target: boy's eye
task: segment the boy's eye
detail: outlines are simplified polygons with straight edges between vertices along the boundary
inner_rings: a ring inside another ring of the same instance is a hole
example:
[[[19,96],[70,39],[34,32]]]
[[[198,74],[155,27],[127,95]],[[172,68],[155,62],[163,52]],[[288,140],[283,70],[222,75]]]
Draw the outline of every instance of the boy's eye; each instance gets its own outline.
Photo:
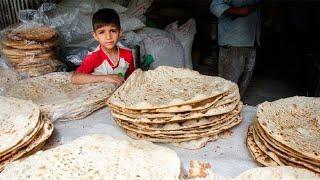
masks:
[[[118,31],[116,30],[111,30],[111,32],[116,33]]]
[[[98,32],[98,34],[103,34],[104,32],[105,31],[102,31]]]

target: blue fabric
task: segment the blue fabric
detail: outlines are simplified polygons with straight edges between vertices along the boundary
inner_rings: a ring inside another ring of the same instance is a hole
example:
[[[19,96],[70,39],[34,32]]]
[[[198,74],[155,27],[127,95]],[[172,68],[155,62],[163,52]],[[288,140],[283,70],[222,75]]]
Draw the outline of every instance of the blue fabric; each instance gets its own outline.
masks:
[[[219,18],[218,29],[218,44],[221,46],[247,47],[254,47],[256,39],[258,45],[260,44],[259,40],[260,34],[260,13],[258,9],[257,9],[247,16],[245,17],[239,17],[233,20],[229,17],[225,17],[223,14],[225,10],[226,10],[230,7],[241,7],[250,5],[254,5],[261,0],[213,0],[210,6],[210,11]]]

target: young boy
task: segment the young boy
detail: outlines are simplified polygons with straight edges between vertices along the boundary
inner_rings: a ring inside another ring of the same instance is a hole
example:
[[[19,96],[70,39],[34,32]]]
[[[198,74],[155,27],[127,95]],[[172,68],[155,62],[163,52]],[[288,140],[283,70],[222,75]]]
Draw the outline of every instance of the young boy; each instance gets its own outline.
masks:
[[[120,23],[119,16],[113,9],[109,9],[105,8],[98,11],[94,14],[92,19],[93,31],[93,36],[100,44],[95,51],[91,52],[86,56],[81,64],[74,73],[71,78],[71,82],[75,84],[83,84],[90,83],[103,82],[114,83],[118,85],[122,84],[127,77],[134,71],[135,67],[134,68],[133,56],[131,50],[123,48],[121,48],[116,45],[118,41],[122,34]]]

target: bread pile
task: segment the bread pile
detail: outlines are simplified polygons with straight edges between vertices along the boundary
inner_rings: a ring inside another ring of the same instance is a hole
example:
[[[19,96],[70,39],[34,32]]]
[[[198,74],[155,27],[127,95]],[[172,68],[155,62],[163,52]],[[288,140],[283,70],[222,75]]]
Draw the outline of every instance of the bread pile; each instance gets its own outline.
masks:
[[[320,174],[301,168],[294,167],[288,166],[264,167],[260,167],[249,169],[234,177],[222,176],[212,171],[210,164],[206,163],[202,163],[194,160],[190,161],[189,172],[187,177],[185,176],[180,179],[197,180],[201,179],[206,180],[320,180]]]
[[[43,117],[40,113],[39,107],[30,101],[28,101],[0,96],[1,111],[0,112],[0,172],[9,163],[15,160],[26,156],[34,153],[40,149],[44,146],[46,140],[51,136],[53,129],[53,124],[48,120]]]
[[[266,102],[258,105],[257,116],[249,128],[247,138],[247,145],[250,152],[256,161],[266,166],[270,166],[287,165],[297,167],[305,168],[315,172],[320,173],[320,98],[304,97],[289,97],[291,98],[282,99],[272,102]]]
[[[52,120],[71,120],[83,118],[100,108],[106,106],[106,101],[116,88],[115,84],[105,83],[94,83],[82,85],[76,85],[71,83],[70,80],[71,73],[65,72],[55,72],[44,75],[21,80],[14,84],[7,86],[4,95],[21,99],[31,100],[40,106],[41,113]]]
[[[41,75],[56,71],[58,67],[59,63],[54,55],[52,48],[57,47],[57,34],[55,30],[49,27],[45,26],[34,28],[21,28],[13,29],[9,30],[4,33],[4,38],[2,41],[2,52],[7,58],[9,62],[13,67],[17,71],[23,75],[26,75],[32,77]]]
[[[80,138],[68,144],[62,145],[55,148],[40,152],[23,160],[14,162],[8,165],[0,175],[0,179],[4,179],[8,180],[13,179],[97,179],[129,179],[150,180],[154,179],[173,180],[178,180],[180,172],[180,162],[179,158],[175,152],[168,148],[156,145],[150,142],[118,139],[103,135],[88,135]]]
[[[244,172],[232,179],[233,180],[318,180],[320,177],[320,175],[305,169],[298,168],[287,166],[282,166],[280,167],[263,167],[253,168],[248,170]]]
[[[146,139],[154,142],[173,143],[178,146],[192,149],[201,148],[209,141],[216,138],[218,134],[235,126],[241,122],[242,118],[240,113],[242,108],[238,88],[236,84],[219,77],[206,76],[202,75],[195,71],[163,66],[161,66],[156,69],[144,72],[138,69],[133,73],[121,87],[117,89],[113,95],[109,98],[108,103],[116,122],[125,130],[130,137],[137,139]]]

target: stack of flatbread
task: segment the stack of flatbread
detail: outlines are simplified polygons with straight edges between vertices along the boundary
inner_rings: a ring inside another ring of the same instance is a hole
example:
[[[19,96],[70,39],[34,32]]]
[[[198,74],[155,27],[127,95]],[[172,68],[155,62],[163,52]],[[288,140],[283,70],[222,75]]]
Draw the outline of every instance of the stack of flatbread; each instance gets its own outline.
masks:
[[[106,106],[106,101],[116,88],[115,84],[105,83],[94,83],[82,85],[75,85],[70,82],[71,73],[63,72],[56,72],[40,76],[21,80],[14,84],[10,85],[5,89],[4,94],[6,96],[14,97],[27,100],[31,100],[40,106],[41,113],[53,120],[70,120],[83,118],[100,108]]]
[[[146,180],[159,179],[166,180],[178,180],[180,172],[180,160],[176,153],[168,148],[156,145],[150,142],[142,141],[118,139],[103,135],[91,135],[89,136],[84,136],[68,144],[62,145],[49,150],[39,152],[23,160],[14,162],[8,165],[0,175],[0,179],[4,179],[8,180],[13,179],[91,179],[135,179]]]
[[[30,101],[28,101],[0,96],[1,111],[0,112],[0,171],[9,163],[13,161],[26,156],[32,154],[41,149],[47,139],[51,136],[53,129],[53,125],[50,120],[46,119],[40,113],[39,107],[35,104]]]
[[[52,48],[57,47],[57,34],[55,30],[49,27],[45,26],[34,28],[22,28],[11,29],[4,33],[4,38],[2,41],[2,52],[7,58],[9,62],[13,67],[17,71],[23,75],[27,75],[32,77],[45,74],[56,71],[59,65],[58,61],[54,55]]]
[[[282,99],[272,102],[266,102],[258,105],[257,116],[249,128],[247,136],[247,145],[250,152],[256,161],[266,166],[271,166],[286,165],[305,168],[315,172],[320,173],[320,98],[304,97],[289,97],[291,98]]]
[[[130,137],[137,139],[144,139],[156,142],[171,143],[178,146],[190,149],[202,148],[207,142],[216,138],[218,134],[231,128],[241,122],[242,118],[240,113],[242,108],[238,88],[236,84],[219,77],[206,76],[202,75],[195,71],[170,67],[162,66],[154,70],[146,71],[136,70],[121,87],[117,89],[113,95],[109,98],[108,103],[116,122],[125,130]]]
[[[320,179],[320,175],[313,172],[305,169],[287,166],[283,166],[279,167],[263,167],[253,168],[246,171],[237,176],[237,177],[233,178],[233,180],[316,180]]]
[[[222,176],[212,171],[210,164],[206,163],[202,163],[194,160],[190,161],[189,172],[187,177],[183,177],[183,179],[194,180],[320,180],[320,174],[301,168],[287,166],[267,167],[263,167],[253,168],[245,171],[235,177]]]

